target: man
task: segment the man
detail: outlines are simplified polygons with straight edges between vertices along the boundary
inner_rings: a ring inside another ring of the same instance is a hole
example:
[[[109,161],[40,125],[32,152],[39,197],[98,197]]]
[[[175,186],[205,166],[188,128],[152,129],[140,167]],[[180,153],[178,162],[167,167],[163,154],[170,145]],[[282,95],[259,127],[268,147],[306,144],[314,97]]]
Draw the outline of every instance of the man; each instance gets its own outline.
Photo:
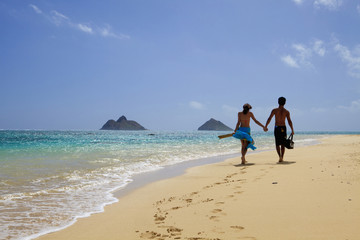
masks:
[[[265,127],[267,130],[267,127],[271,121],[272,118],[275,114],[275,127],[274,131],[276,147],[277,152],[279,156],[279,163],[282,163],[284,158],[285,148],[285,141],[287,137],[285,119],[287,119],[289,125],[292,131],[293,136],[294,135],[294,131],[292,122],[290,116],[290,112],[286,109],[284,107],[286,100],[284,97],[280,97],[278,100],[279,107],[272,110],[272,111],[266,123]]]

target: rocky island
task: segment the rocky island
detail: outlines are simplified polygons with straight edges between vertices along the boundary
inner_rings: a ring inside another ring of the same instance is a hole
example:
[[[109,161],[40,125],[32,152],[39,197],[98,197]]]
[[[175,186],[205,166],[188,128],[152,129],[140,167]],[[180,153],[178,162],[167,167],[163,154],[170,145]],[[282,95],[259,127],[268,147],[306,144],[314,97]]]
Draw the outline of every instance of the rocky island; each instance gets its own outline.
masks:
[[[127,120],[125,116],[121,116],[117,121],[113,120],[108,120],[103,126],[100,130],[146,130],[145,128],[135,121],[131,120]]]
[[[212,118],[209,120],[197,129],[199,130],[216,131],[230,131],[234,130],[232,129],[221,122],[216,120]]]

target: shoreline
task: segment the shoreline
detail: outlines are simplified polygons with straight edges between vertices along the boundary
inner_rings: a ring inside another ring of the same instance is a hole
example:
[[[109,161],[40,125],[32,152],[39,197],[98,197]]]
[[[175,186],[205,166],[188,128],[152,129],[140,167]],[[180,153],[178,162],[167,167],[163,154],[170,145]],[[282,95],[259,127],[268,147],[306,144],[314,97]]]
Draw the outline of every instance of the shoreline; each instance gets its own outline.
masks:
[[[200,159],[191,160],[174,164],[165,166],[162,168],[147,172],[137,174],[132,177],[132,181],[125,186],[118,189],[111,193],[118,199],[130,193],[135,190],[143,187],[154,182],[165,180],[180,176],[186,173],[187,170],[194,167],[202,166],[211,164],[215,164],[226,160],[227,159],[237,157],[235,156],[239,154],[225,154],[227,155],[222,155],[211,157],[204,158]],[[249,153],[251,154],[257,154],[256,153]]]
[[[96,214],[100,214],[104,212],[106,207],[110,205],[118,203],[119,199],[134,191],[147,185],[155,182],[173,178],[185,174],[187,170],[191,168],[196,167],[222,162],[230,158],[234,158],[237,154],[225,154],[227,155],[222,155],[198,159],[181,162],[171,165],[164,166],[163,168],[154,170],[147,172],[139,173],[132,176],[132,181],[109,192],[117,200],[103,204],[102,210],[95,212],[90,212],[80,216],[76,216],[73,220],[66,225],[58,228],[50,229],[40,233],[25,237],[24,240],[28,240],[37,239],[52,233],[56,233],[74,225],[78,221],[81,219],[88,218]],[[268,150],[261,150],[257,152],[251,152],[247,155],[255,154],[259,153],[263,151],[270,151]]]
[[[122,230],[127,230],[126,233],[121,233],[124,239],[170,239],[170,237],[181,237],[177,239],[197,239],[195,238],[183,238],[180,236],[186,232],[185,228],[167,229],[164,233],[159,233],[161,229],[159,225],[166,222],[168,216],[160,216],[160,212],[156,213],[153,204],[157,204],[159,209],[163,205],[169,205],[179,199],[179,192],[188,192],[186,187],[182,186],[177,190],[173,189],[174,186],[178,186],[179,182],[188,182],[190,177],[202,182],[202,178],[209,180],[210,176],[204,174],[204,170],[209,169],[215,169],[219,170],[219,167],[225,166],[233,171],[235,166],[236,172],[240,171],[240,175],[249,175],[248,171],[259,167],[261,172],[269,174],[270,170],[265,171],[265,168],[273,169],[278,166],[285,167],[291,167],[299,165],[298,161],[289,161],[288,164],[277,164],[275,163],[277,159],[272,158],[272,162],[254,161],[264,158],[268,159],[269,155],[274,156],[275,150],[271,151],[255,152],[257,154],[252,154],[248,155],[248,162],[255,162],[255,165],[236,166],[236,163],[239,163],[239,157],[231,158],[225,160],[225,156],[219,157],[223,159],[213,160],[216,163],[195,163],[196,166],[186,166],[188,162],[180,163],[184,165],[182,169],[175,169],[177,164],[165,167],[166,168],[149,173],[149,175],[153,174],[153,176],[141,176],[142,174],[135,178],[133,182],[127,185],[134,184],[126,190],[127,187],[114,192],[114,196],[118,197],[118,202],[110,205],[105,206],[105,211],[97,214],[93,214],[89,217],[83,218],[79,218],[74,224],[59,231],[48,233],[39,237],[38,239],[64,239],[68,238],[70,232],[73,239],[91,239],[91,238],[90,233],[84,238],[82,231],[90,226],[94,225],[94,223],[99,223],[99,219],[105,219],[107,223],[114,221],[118,221],[122,225],[128,225]],[[307,149],[317,147],[319,148],[329,141],[334,141],[331,139],[342,138],[353,138],[358,139],[359,135],[339,135],[337,136],[331,136],[330,138],[322,139],[320,144],[316,145],[306,146],[298,149],[295,151],[301,151],[301,149]],[[220,208],[214,209],[215,213],[210,213],[208,220],[215,224],[225,211]],[[221,233],[211,234],[207,231],[203,231],[203,233],[197,235],[198,239],[211,239],[208,237],[213,237],[222,235]],[[248,226],[234,225],[229,229],[239,232],[246,232],[247,229],[252,229]],[[134,222],[140,221],[138,217],[134,216],[134,211],[138,214],[144,214],[144,222],[137,227]],[[162,193],[157,191],[156,186],[166,186],[171,191]],[[119,218],[116,213],[121,213],[130,217],[128,221]],[[185,205],[192,205],[193,201],[191,197],[198,195],[197,193],[190,197],[191,193],[187,193],[189,202]],[[245,186],[236,186],[240,188],[245,188],[247,178],[244,179],[239,179],[237,180]],[[147,203],[153,200],[152,204],[145,206],[139,199],[143,199]],[[289,155],[289,158],[293,158],[291,152],[295,150],[288,150],[285,155],[285,156]],[[107,235],[105,239],[116,239],[113,234]],[[185,223],[181,224],[183,217],[180,217],[176,223],[180,225],[186,225]],[[270,187],[278,186],[280,182],[274,181]],[[200,184],[196,182],[190,184],[189,189],[195,187],[194,185]],[[229,172],[224,172],[228,180],[231,178]],[[154,179],[155,172],[159,175],[165,174],[163,176],[157,177]],[[158,221],[154,223],[154,216],[158,215]],[[102,232],[103,227],[100,227],[101,236],[107,232]],[[249,188],[244,191],[237,191],[239,192],[251,192]],[[141,230],[145,225],[149,230]],[[218,186],[227,183],[218,182]],[[199,208],[197,211],[201,212],[202,207],[198,206]],[[263,177],[259,176],[255,178],[259,180]],[[116,233],[117,236],[120,233],[112,231],[112,234]],[[205,229],[206,227],[199,223],[199,225]],[[171,167],[175,168],[168,172],[167,172]],[[149,184],[148,179],[153,179]],[[350,202],[354,203],[355,199],[350,201]],[[178,173],[173,177],[174,172]],[[155,191],[155,196],[151,194]],[[176,197],[168,195],[178,195]],[[166,237],[166,232],[168,232],[168,237]],[[245,195],[242,193],[237,193],[241,195]],[[178,212],[183,208],[178,206],[180,210]],[[218,173],[214,172],[214,176]],[[207,205],[204,201],[203,205]],[[197,203],[197,205],[201,205],[201,203]],[[137,205],[137,209],[133,208]],[[226,237],[222,239],[230,239]],[[302,240],[306,238],[298,238]],[[230,181],[227,184],[232,184]],[[133,229],[138,227],[138,230]],[[254,207],[250,205],[249,208]],[[77,230],[82,229],[80,232]],[[357,181],[357,187],[359,182]],[[169,199],[173,199],[170,202]],[[170,215],[168,210],[167,213]],[[92,239],[97,239],[96,237]]]

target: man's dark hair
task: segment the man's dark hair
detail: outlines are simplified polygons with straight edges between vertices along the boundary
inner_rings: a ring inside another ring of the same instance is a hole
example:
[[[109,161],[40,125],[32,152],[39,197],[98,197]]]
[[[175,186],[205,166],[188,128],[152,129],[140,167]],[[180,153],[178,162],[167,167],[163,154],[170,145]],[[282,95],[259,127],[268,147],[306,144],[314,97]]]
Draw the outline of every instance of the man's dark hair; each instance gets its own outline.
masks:
[[[282,106],[284,106],[286,102],[286,98],[282,97],[281,96],[278,100],[278,104]]]

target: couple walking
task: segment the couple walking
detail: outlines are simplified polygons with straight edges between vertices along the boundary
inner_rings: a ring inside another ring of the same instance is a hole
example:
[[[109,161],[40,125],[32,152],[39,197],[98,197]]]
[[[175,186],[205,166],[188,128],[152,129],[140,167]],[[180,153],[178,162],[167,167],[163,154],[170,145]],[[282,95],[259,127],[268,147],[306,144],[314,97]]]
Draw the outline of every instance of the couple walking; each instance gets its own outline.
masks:
[[[250,117],[257,124],[262,127],[265,132],[269,131],[267,127],[271,121],[274,115],[275,117],[275,127],[274,132],[275,138],[276,148],[279,158],[279,163],[283,162],[285,150],[285,141],[287,136],[285,119],[287,120],[293,135],[294,133],[293,125],[290,116],[290,112],[284,108],[286,101],[285,97],[280,97],[278,100],[279,107],[272,110],[272,111],[267,121],[265,126],[260,123],[254,116],[254,114],[249,110],[253,108],[248,103],[243,106],[243,111],[238,113],[238,120],[234,132],[233,137],[237,138],[241,140],[242,148],[242,160],[241,165],[246,163],[245,157],[248,148],[255,150],[254,142],[250,134]]]

